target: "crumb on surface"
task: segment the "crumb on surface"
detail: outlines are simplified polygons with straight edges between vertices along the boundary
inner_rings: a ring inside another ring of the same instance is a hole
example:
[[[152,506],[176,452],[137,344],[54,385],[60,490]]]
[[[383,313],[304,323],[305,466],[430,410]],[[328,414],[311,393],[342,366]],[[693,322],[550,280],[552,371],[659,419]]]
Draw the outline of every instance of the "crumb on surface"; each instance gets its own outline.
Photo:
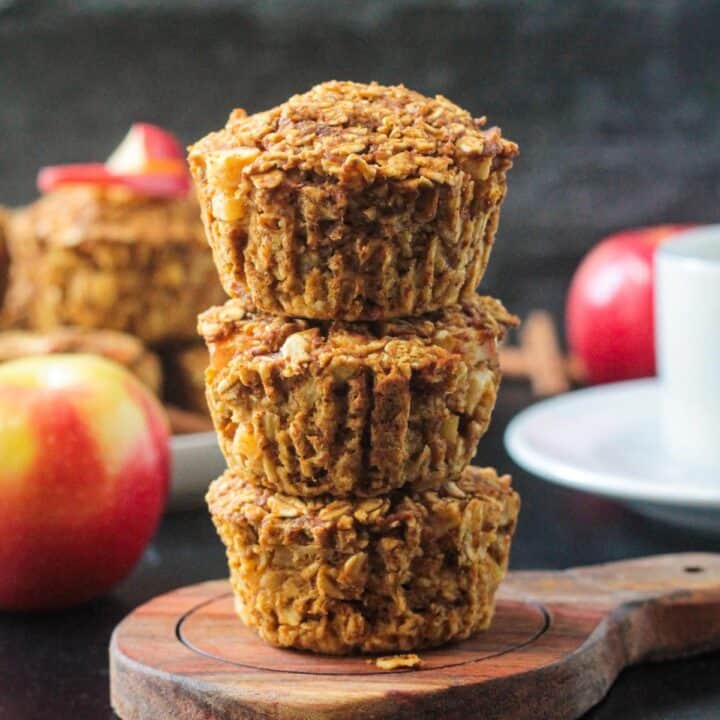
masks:
[[[389,656],[378,657],[368,661],[373,664],[378,668],[385,671],[389,671],[407,668],[420,668],[423,664],[423,660],[416,654],[411,653],[407,654],[401,654]]]

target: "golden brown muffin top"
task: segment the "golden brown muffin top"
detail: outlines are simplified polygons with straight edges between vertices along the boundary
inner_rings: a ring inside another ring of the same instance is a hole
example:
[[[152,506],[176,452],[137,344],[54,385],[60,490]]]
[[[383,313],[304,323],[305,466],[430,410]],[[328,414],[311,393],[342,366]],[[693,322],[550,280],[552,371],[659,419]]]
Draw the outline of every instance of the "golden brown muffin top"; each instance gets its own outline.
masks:
[[[206,244],[197,201],[194,196],[178,199],[156,198],[142,196],[127,189],[118,187],[87,185],[73,185],[57,189],[43,196],[33,203],[14,212],[11,221],[10,237],[22,242],[24,237],[32,235],[51,244],[73,246],[88,242],[116,242],[160,244],[169,242]]]
[[[230,521],[248,522],[256,527],[266,527],[265,537],[275,536],[279,544],[294,542],[308,532],[319,540],[323,537],[332,538],[336,529],[350,530],[362,526],[383,528],[402,521],[406,515],[424,515],[422,508],[443,514],[444,523],[442,528],[427,527],[425,532],[444,531],[451,525],[460,525],[464,508],[471,502],[480,501],[488,507],[486,520],[499,527],[514,523],[520,505],[519,496],[512,488],[510,475],[499,476],[494,469],[469,466],[459,478],[445,481],[439,488],[412,493],[400,491],[378,497],[364,499],[320,497],[310,499],[284,495],[246,483],[231,470],[212,483],[206,498],[212,515]]]
[[[490,158],[496,158],[509,166],[519,150],[516,144],[501,137],[501,130],[495,126],[485,130],[486,117],[474,118],[467,112],[440,95],[430,98],[401,86],[331,81],[320,84],[272,109],[249,116],[242,108],[232,112],[224,130],[210,134],[190,148],[190,158],[229,152],[242,155],[242,171],[260,187],[272,187],[282,182],[282,173],[295,169],[338,177],[343,184],[369,184],[380,178],[399,180],[421,176],[438,183],[451,182],[458,168],[482,176]]]
[[[198,330],[211,347],[211,363],[214,367],[223,366],[229,358],[241,358],[247,366],[269,361],[290,367],[316,363],[321,367],[339,359],[360,360],[369,366],[381,367],[406,363],[413,367],[430,364],[437,366],[462,358],[473,363],[484,357],[489,359],[508,328],[517,325],[518,319],[509,313],[498,300],[485,296],[475,296],[469,301],[421,316],[374,322],[321,321],[275,316],[255,310],[246,298],[229,299],[224,305],[211,308],[199,316]]]

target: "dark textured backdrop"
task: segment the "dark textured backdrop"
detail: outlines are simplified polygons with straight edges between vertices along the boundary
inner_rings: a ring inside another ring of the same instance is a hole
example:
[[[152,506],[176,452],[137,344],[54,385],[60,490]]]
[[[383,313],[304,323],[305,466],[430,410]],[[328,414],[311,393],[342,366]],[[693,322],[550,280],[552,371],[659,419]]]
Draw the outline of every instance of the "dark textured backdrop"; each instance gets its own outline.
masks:
[[[498,243],[485,285],[519,311],[539,303],[559,309],[567,278],[582,252],[604,233],[624,226],[667,221],[716,221],[720,186],[720,2],[656,0],[570,2],[497,0],[429,2],[405,0],[370,2],[293,1],[133,2],[89,0],[46,3],[0,0],[0,203],[15,204],[32,200],[34,175],[40,164],[104,158],[134,119],[144,119],[169,126],[188,142],[221,125],[232,107],[260,110],[327,78],[402,82],[425,93],[442,93],[477,114],[485,114],[521,145],[522,154],[513,171]]]

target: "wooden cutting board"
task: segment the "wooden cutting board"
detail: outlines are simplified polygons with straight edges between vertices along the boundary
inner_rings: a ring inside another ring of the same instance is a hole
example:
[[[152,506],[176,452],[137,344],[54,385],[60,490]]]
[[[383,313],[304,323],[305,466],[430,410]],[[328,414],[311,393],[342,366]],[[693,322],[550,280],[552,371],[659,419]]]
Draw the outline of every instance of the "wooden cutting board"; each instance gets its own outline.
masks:
[[[214,581],[183,588],[157,598],[138,608],[117,627],[111,641],[111,697],[114,710],[125,720],[324,720],[443,719],[563,720],[577,718],[602,698],[623,668],[634,663],[680,657],[720,647],[720,554],[690,554],[663,556],[556,572],[512,572],[502,587],[492,628],[466,641],[419,653],[424,663],[420,669],[383,672],[364,657],[331,657],[278,649],[265,644],[236,618],[228,582]]]

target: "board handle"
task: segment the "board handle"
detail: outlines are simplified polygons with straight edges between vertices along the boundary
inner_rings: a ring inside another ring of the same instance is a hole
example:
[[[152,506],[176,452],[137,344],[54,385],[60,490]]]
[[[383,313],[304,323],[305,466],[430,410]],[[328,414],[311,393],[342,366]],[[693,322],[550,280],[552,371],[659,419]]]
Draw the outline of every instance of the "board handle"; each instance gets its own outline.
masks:
[[[598,620],[598,633],[611,634],[622,647],[626,665],[648,660],[664,660],[693,654],[717,647],[720,643],[720,554],[700,553],[688,553],[656,556],[554,572],[512,572],[501,590],[500,597],[540,603],[552,612],[597,614]]]

